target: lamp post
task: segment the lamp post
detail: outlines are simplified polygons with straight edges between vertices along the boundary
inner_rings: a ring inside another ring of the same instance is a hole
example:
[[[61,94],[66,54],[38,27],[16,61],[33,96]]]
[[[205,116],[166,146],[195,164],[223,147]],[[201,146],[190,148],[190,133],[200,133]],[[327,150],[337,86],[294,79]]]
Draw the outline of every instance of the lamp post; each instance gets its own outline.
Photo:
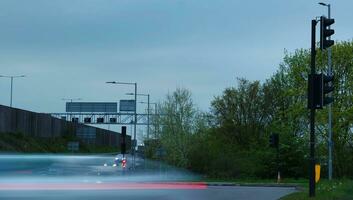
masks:
[[[332,139],[332,104],[329,104],[328,107],[328,176],[329,180],[332,180],[332,173],[333,169],[332,164],[332,148],[333,144]],[[328,50],[328,68],[327,72],[330,77],[332,74],[332,54],[331,47],[329,47]],[[331,17],[331,6],[332,5],[321,2],[317,3],[328,8],[328,19],[332,18]],[[331,93],[327,96],[332,97],[332,95]],[[329,39],[331,39],[330,36]]]
[[[76,101],[81,100],[83,99],[81,98],[63,98],[60,100],[66,101],[70,101],[72,103],[75,99],[75,101],[78,100]]]
[[[16,78],[21,78],[25,77],[25,75],[15,76],[8,76],[0,75],[0,77],[6,78],[10,78],[11,80],[11,84],[10,99],[10,107],[12,107],[13,92],[13,79]]]
[[[137,94],[135,95],[142,96],[146,96],[148,98],[148,102],[147,115],[147,139],[149,139],[150,125],[150,102],[149,104],[150,100],[150,95],[148,94]],[[134,95],[134,93],[126,93],[126,95]]]
[[[134,98],[135,102],[134,115],[134,142],[132,146],[133,158],[133,169],[135,169],[135,159],[136,143],[136,134],[137,116],[137,84],[136,82],[122,82],[112,81],[108,81],[107,84],[111,84],[126,85],[133,85],[134,87]]]
[[[150,106],[149,105],[154,104],[155,109],[154,107],[155,117],[157,114],[157,103],[145,102],[140,102],[138,103],[144,104],[148,104],[148,105],[148,110]],[[155,136],[156,134],[156,127],[154,133],[155,131]],[[149,125],[151,124],[149,123],[148,123]],[[146,138],[149,139],[149,137]]]

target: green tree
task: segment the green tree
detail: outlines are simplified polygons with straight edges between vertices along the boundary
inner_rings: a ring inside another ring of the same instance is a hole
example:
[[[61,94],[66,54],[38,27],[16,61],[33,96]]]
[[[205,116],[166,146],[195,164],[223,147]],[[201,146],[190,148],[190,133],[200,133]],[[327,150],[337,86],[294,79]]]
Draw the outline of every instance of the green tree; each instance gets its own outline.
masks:
[[[165,101],[161,105],[161,110],[160,122],[162,125],[160,138],[162,146],[166,149],[167,153],[167,161],[178,166],[183,167],[187,167],[189,162],[188,161],[189,153],[191,150],[193,139],[192,135],[198,133],[205,128],[205,124],[202,119],[202,115],[196,108],[192,100],[190,91],[186,89],[181,89],[179,88],[171,94],[168,94]]]

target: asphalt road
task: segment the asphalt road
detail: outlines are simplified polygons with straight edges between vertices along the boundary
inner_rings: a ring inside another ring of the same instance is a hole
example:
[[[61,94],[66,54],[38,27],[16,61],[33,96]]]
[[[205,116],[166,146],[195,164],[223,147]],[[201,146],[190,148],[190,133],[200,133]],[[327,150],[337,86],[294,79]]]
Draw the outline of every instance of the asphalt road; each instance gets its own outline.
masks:
[[[79,191],[23,191],[19,192],[7,191],[0,191],[0,199],[21,199],[25,200],[57,199],[64,200],[77,199],[93,200],[100,199],[113,199],[136,200],[140,199],[147,200],[190,200],[188,199],[197,200],[275,200],[294,191],[294,189],[286,188],[253,187],[236,187],[230,186],[226,187],[222,186],[213,186],[206,189],[192,190],[173,189],[169,190],[158,189],[152,190],[112,190],[96,191],[92,190],[88,191],[83,190]]]
[[[137,159],[137,169],[133,170],[123,169],[119,166],[113,166],[114,162],[114,155],[84,155],[80,156],[58,155],[0,155],[0,199],[34,199],[38,200],[45,199],[82,199],[89,200],[116,199],[133,200],[137,199],[150,200],[173,200],[194,199],[211,200],[215,199],[250,200],[256,199],[267,200],[275,200],[287,194],[294,192],[295,188],[271,187],[249,187],[227,186],[209,186],[205,183],[201,182],[198,176],[189,172],[150,161],[145,161],[141,158]]]

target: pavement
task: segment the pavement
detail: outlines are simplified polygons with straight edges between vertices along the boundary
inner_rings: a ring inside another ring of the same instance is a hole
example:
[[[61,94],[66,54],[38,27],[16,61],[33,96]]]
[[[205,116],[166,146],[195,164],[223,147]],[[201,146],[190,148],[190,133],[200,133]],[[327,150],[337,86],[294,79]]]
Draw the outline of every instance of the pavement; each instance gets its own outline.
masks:
[[[295,186],[283,187],[273,187],[272,185],[262,186],[240,186],[233,183],[208,183],[202,182],[199,176],[184,170],[179,169],[156,162],[152,161],[148,161],[140,158],[136,158],[136,170],[123,169],[120,165],[114,167],[114,160],[115,156],[109,155],[0,155],[0,199],[34,199],[38,200],[45,199],[79,199],[92,200],[97,199],[102,200],[103,198],[131,200],[139,199],[148,200],[181,200],[185,199],[206,200],[220,199],[225,200],[248,200],[258,199],[265,200],[276,200],[283,196],[296,191]],[[128,163],[132,160],[128,158]]]

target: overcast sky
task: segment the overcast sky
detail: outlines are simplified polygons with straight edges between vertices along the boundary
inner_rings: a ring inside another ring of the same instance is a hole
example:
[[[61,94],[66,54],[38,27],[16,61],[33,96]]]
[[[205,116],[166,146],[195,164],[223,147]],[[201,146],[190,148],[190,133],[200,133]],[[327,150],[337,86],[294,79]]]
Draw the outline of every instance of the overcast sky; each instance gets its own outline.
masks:
[[[237,77],[263,81],[275,72],[284,55],[284,48],[293,53],[294,49],[310,47],[310,20],[327,12],[327,8],[317,5],[318,1],[306,0],[270,0],[264,1],[244,0],[119,0],[0,0],[0,75],[26,75],[26,78],[15,79],[13,106],[38,112],[64,112],[64,102],[62,98],[81,98],[85,101],[115,101],[128,98],[124,93],[133,91],[133,87],[104,84],[108,81],[138,82],[138,93],[150,93],[152,101],[161,101],[168,92],[172,92],[178,87],[188,88],[192,91],[194,102],[203,110],[208,110],[210,103],[214,96],[220,95],[224,88],[235,85]],[[349,0],[332,1],[332,15],[336,21],[334,28],[336,32],[333,38],[337,40],[351,40],[353,35],[353,1]],[[0,104],[9,105],[10,79],[0,78]]]

